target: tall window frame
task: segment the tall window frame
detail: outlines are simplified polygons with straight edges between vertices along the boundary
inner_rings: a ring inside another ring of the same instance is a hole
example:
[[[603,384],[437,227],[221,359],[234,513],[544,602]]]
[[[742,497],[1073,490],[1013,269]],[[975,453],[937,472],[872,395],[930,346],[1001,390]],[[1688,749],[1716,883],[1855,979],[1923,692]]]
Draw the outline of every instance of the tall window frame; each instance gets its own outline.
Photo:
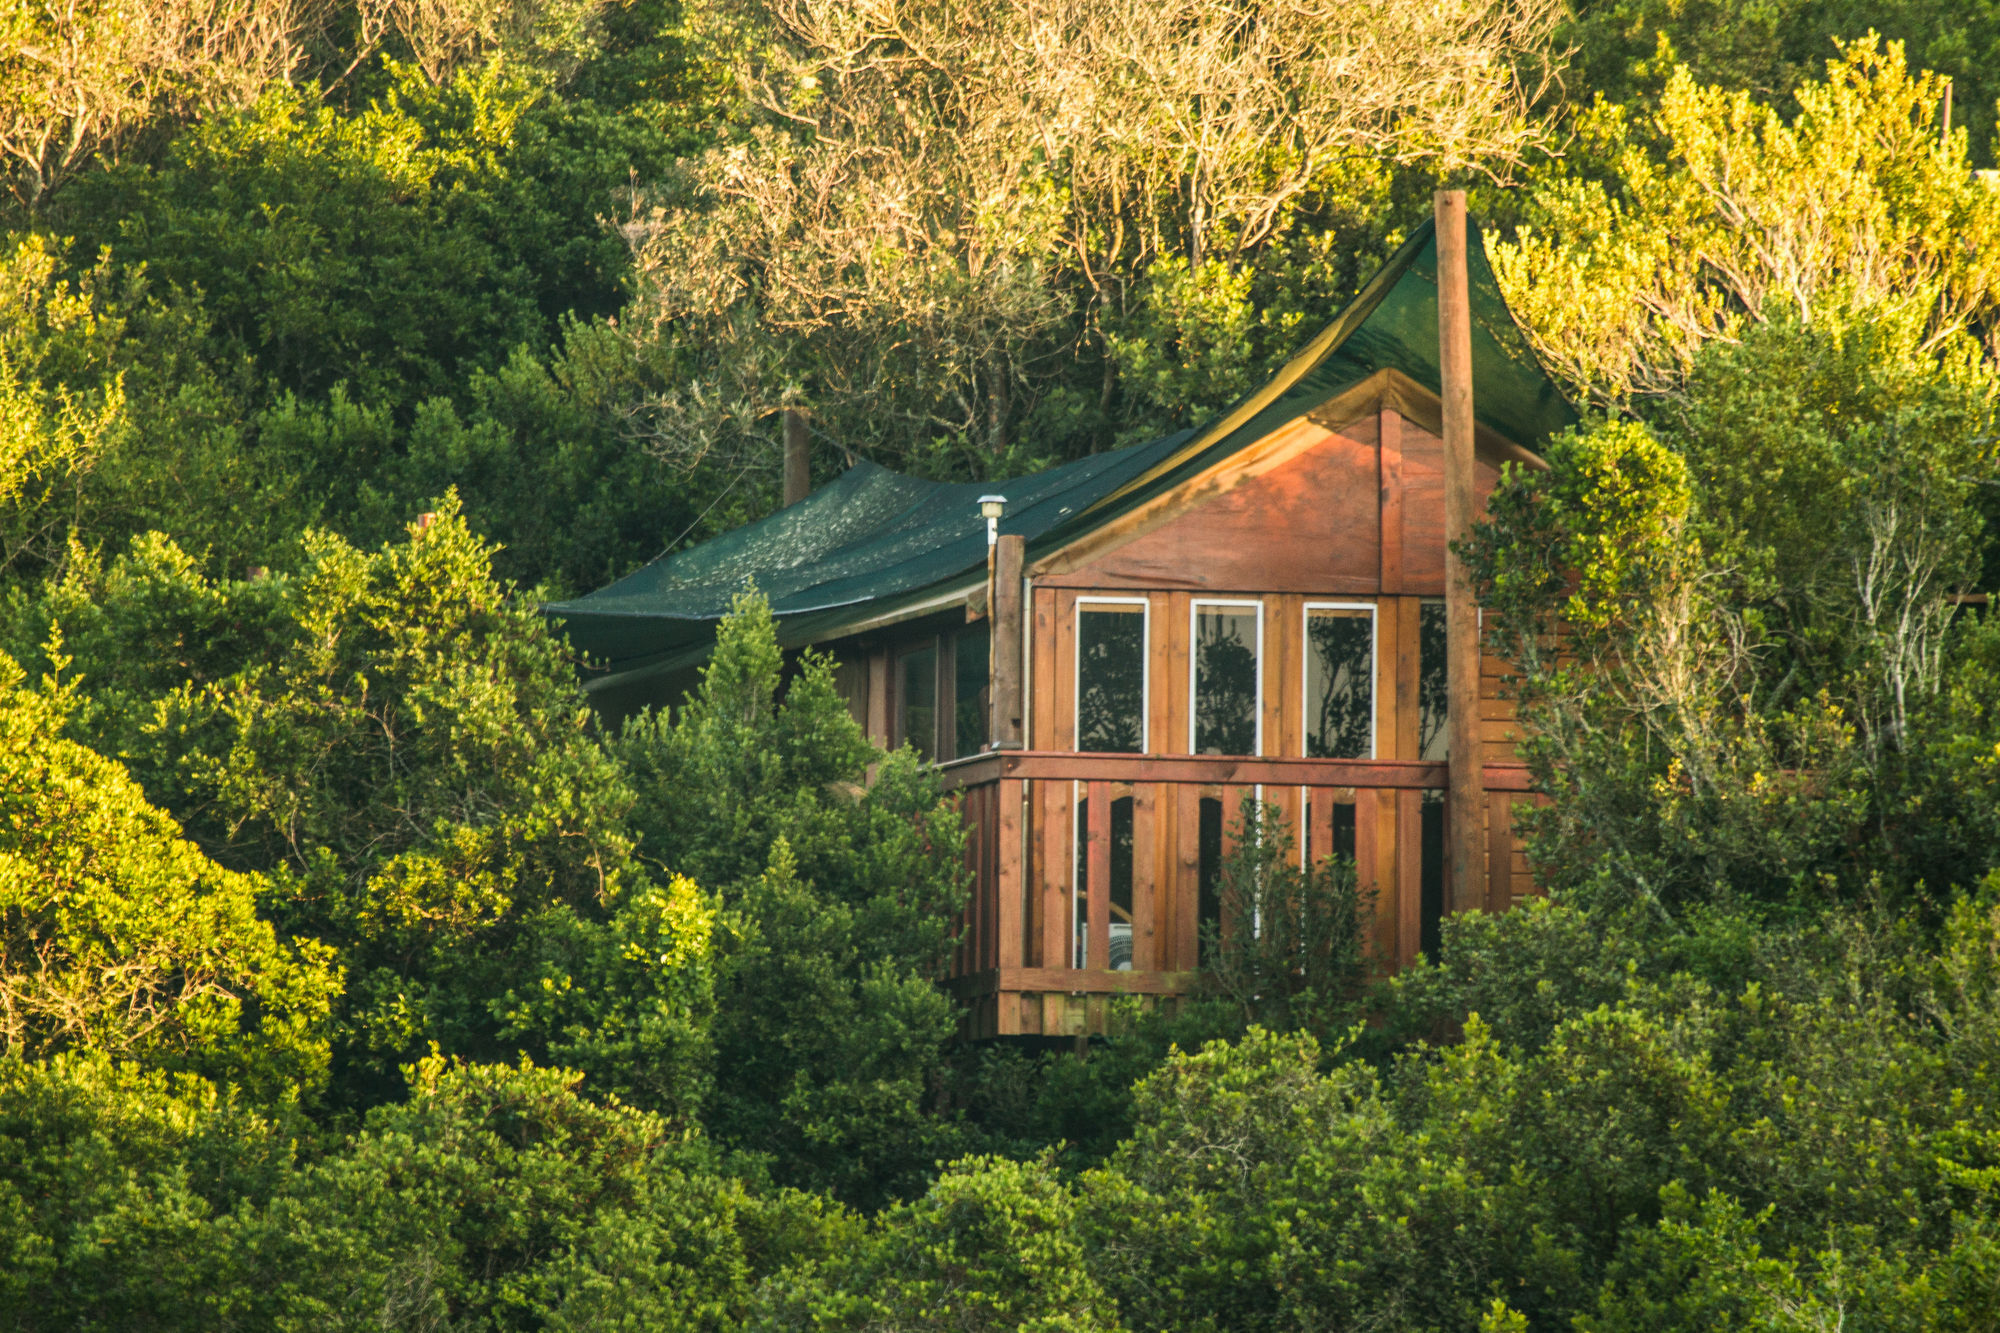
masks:
[[[1265,750],[1264,700],[1266,666],[1265,655],[1265,603],[1262,599],[1248,597],[1192,599],[1189,610],[1188,633],[1187,746],[1189,755],[1199,755],[1199,716],[1200,656],[1199,623],[1203,609],[1254,610],[1257,638],[1254,647],[1255,673],[1253,721],[1254,733],[1253,756],[1262,756]]]
[[[930,763],[941,762],[943,733],[941,714],[948,686],[945,668],[948,648],[943,636],[931,635],[897,644],[890,652],[890,739],[892,748],[909,744]],[[927,733],[912,733],[909,714],[913,704],[908,687],[908,676],[911,658],[929,656],[929,719]]]
[[[1364,611],[1368,614],[1370,648],[1369,707],[1369,735],[1368,752],[1363,758],[1372,761],[1380,756],[1381,705],[1381,651],[1379,606],[1376,602],[1347,600],[1314,600],[1303,603],[1300,624],[1300,746],[1302,754],[1309,752],[1312,711],[1311,686],[1311,620],[1314,611]]]
[[[1070,736],[1073,750],[1085,753],[1123,753],[1123,751],[1083,751],[1082,716],[1083,693],[1082,670],[1085,655],[1082,629],[1084,611],[1094,606],[1137,607],[1141,625],[1140,644],[1139,747],[1136,753],[1149,753],[1152,739],[1150,733],[1151,689],[1151,600],[1143,596],[1090,595],[1076,597],[1071,613],[1072,694],[1071,699]]]

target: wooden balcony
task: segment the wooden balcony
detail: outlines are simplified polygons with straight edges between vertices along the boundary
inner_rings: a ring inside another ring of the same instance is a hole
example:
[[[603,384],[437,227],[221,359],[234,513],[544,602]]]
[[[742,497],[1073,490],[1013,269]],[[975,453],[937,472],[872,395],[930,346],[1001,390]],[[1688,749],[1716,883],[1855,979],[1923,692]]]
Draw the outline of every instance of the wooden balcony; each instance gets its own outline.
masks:
[[[961,923],[949,984],[970,1007],[969,1036],[1076,1035],[1105,1031],[1114,996],[1174,997],[1195,986],[1204,909],[1213,912],[1213,878],[1246,795],[1278,808],[1304,856],[1315,861],[1335,851],[1353,855],[1363,889],[1374,894],[1372,933],[1377,958],[1392,969],[1415,960],[1450,894],[1444,879],[1444,802],[1447,774],[1444,763],[1000,751],[952,762],[941,769],[946,783],[961,792],[975,886]],[[1530,799],[1524,766],[1497,763],[1484,768],[1487,803],[1485,906],[1501,911],[1531,891],[1513,828],[1513,807]]]

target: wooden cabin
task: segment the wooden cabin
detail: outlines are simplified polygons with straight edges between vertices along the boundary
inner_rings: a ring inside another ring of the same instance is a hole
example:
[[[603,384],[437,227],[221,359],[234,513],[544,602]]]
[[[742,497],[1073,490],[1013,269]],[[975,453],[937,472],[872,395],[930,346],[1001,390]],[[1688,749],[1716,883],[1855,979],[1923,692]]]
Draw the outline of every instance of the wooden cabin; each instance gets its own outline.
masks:
[[[1025,477],[971,486],[926,482],[860,463],[799,503],[704,545],[666,557],[599,593],[550,608],[581,648],[609,664],[589,690],[612,713],[676,699],[712,645],[714,624],[749,578],[771,599],[783,643],[832,651],[853,714],[880,744],[910,745],[939,764],[972,826],[973,895],[961,925],[951,983],[970,1006],[973,1036],[1072,1035],[1103,1030],[1111,996],[1184,994],[1199,964],[1203,921],[1216,913],[1215,873],[1245,793],[1278,806],[1305,857],[1349,853],[1375,896],[1378,956],[1402,964],[1436,945],[1439,918],[1451,901],[1503,909],[1530,889],[1513,830],[1513,808],[1526,792],[1496,661],[1482,660],[1477,693],[1481,883],[1455,895],[1446,867],[1450,694],[1445,667],[1445,449],[1441,434],[1436,235],[1427,224],[1336,319],[1261,390],[1204,427]],[[1476,490],[1482,502],[1507,462],[1540,467],[1536,445],[1574,419],[1506,312],[1475,228],[1467,236]],[[1005,496],[994,546],[979,502]]]

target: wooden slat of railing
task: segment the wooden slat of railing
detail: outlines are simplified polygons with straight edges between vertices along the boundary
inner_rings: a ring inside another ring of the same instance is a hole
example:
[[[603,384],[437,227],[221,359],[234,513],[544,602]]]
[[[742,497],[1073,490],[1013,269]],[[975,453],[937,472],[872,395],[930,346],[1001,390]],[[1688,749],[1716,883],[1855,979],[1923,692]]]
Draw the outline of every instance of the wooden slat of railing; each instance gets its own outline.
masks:
[[[1305,840],[1305,832],[1301,819],[1302,808],[1301,787],[1287,784],[1264,787],[1263,800],[1277,807],[1284,829],[1294,838],[1293,857],[1297,857]]]
[[[1136,971],[1150,971],[1160,966],[1157,945],[1159,937],[1155,888],[1155,872],[1160,861],[1156,810],[1157,784],[1140,784],[1133,791],[1132,924],[1132,968]]]
[[[1306,805],[1306,819],[1300,834],[1307,866],[1316,864],[1334,853],[1334,808],[1341,789],[1328,787],[1312,787],[1307,790]]]
[[[1087,787],[1087,900],[1088,929],[1087,933],[1086,966],[1093,970],[1109,969],[1109,917],[1111,846],[1110,825],[1110,798],[1107,783],[1093,780]]]
[[[1444,789],[1447,785],[1446,764],[1398,760],[1349,760],[1208,756],[1099,754],[1043,750],[994,752],[942,764],[938,776],[946,790],[973,786],[1003,778],[1099,780],[1114,782],[1163,782],[1318,785],[1366,788]],[[1528,792],[1531,786],[1525,764],[1489,763],[1481,770],[1487,791]]]
[[[1043,800],[1039,824],[1037,854],[1043,927],[1041,965],[1047,967],[1067,967],[1073,965],[1071,885],[1074,873],[1073,868],[1071,792],[1073,784],[1067,781],[1047,781],[1038,784]]]
[[[1192,971],[1198,966],[1200,843],[1200,788],[1178,784],[1170,787],[1175,803],[1175,830],[1176,842],[1175,875],[1170,894],[1172,905],[1171,967],[1177,971]]]
[[[996,965],[1002,968],[1017,968],[1022,965],[1025,924],[1023,920],[1026,886],[1021,859],[1021,813],[1024,782],[1007,779],[994,785],[997,806],[995,822],[996,835],[989,863],[993,866],[991,883],[997,898],[996,929]]]
[[[977,895],[980,904],[978,954],[981,970],[998,966],[997,923],[1000,896],[1005,888],[997,876],[997,859],[999,796],[998,784],[982,788],[983,797],[980,825],[982,842],[980,850],[981,873],[990,887]]]
[[[1374,791],[1355,792],[1355,858],[1358,887],[1364,902],[1371,903],[1375,918],[1375,940],[1379,958],[1393,958],[1399,925],[1397,905],[1382,870],[1384,852],[1393,848],[1393,841],[1382,838],[1386,806],[1393,802],[1393,794]]]

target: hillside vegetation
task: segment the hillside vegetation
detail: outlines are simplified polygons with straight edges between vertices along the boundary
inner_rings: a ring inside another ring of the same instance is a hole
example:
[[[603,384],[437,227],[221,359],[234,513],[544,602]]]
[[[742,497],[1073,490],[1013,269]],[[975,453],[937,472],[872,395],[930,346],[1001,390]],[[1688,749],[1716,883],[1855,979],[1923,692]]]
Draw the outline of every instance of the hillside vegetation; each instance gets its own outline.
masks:
[[[1646,0],[1022,0],[9,0],[0,21],[0,1326],[25,1329],[1634,1330],[2000,1330],[2000,618],[2000,185],[1993,185],[2000,11],[1993,3]],[[1448,920],[1438,957],[1372,983],[1339,864],[1294,873],[1246,838],[1222,878],[1324,932],[1300,952],[1220,941],[1208,991],[1170,1015],[1133,1009],[1085,1054],[965,1045],[941,977],[966,884],[959,812],[914,753],[879,753],[850,718],[825,657],[783,658],[767,605],[746,590],[686,707],[602,728],[538,606],[770,511],[778,499],[780,408],[807,412],[819,481],[859,458],[956,481],[1009,475],[1193,425],[1261,382],[1422,222],[1442,185],[1469,187],[1512,310],[1585,419],[1499,488],[1470,551],[1532,738],[1530,855],[1546,901]]]

